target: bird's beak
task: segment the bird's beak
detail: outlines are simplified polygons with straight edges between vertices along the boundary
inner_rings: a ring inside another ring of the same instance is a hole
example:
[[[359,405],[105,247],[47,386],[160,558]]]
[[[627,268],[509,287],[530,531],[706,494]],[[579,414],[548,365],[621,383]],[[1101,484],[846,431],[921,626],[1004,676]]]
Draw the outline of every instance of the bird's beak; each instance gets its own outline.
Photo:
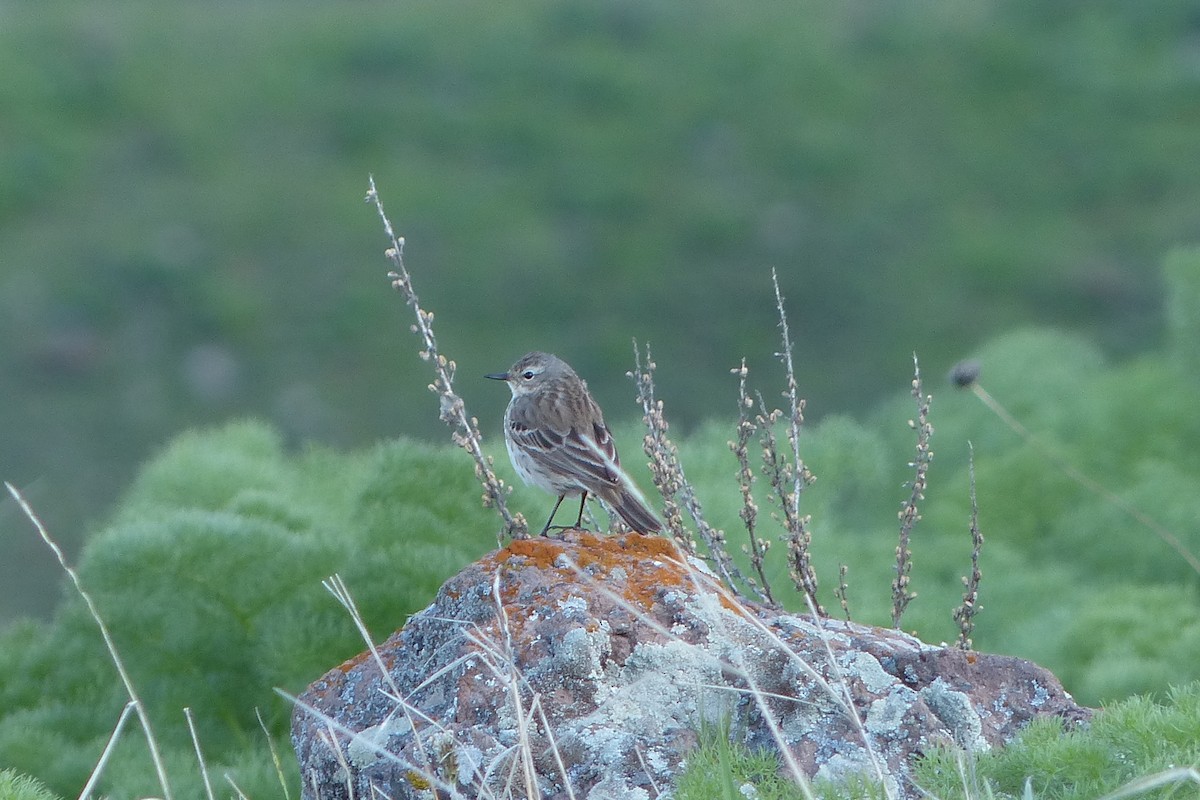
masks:
[[[509,373],[505,372],[501,373],[497,373],[487,374],[483,376],[486,378],[496,380],[500,380],[507,381],[509,378]]]

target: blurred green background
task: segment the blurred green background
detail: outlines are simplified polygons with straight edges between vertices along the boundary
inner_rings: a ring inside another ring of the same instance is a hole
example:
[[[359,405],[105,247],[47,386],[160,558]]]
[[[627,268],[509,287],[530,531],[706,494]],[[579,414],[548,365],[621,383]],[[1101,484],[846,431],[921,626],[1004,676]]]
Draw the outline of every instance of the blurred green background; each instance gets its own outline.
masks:
[[[1192,2],[689,3],[175,2],[0,2],[0,476],[21,486],[71,553],[143,462],[177,431],[246,415],[270,419],[290,443],[356,447],[403,433],[444,441],[402,300],[388,289],[380,222],[362,198],[373,172],[426,307],[436,311],[440,347],[459,362],[459,389],[493,437],[508,393],[477,378],[535,347],[559,352],[586,377],[612,420],[634,417],[630,338],[652,342],[660,394],[681,431],[734,411],[736,386],[728,371],[744,355],[766,366],[778,342],[768,271],[776,266],[789,306],[800,381],[812,417],[863,413],[909,382],[913,350],[933,377],[993,335],[1030,321],[1071,330],[1119,360],[1158,345],[1161,335],[1159,264],[1173,245],[1200,241],[1200,16]],[[0,617],[48,613],[60,578],[12,502],[0,503]]]

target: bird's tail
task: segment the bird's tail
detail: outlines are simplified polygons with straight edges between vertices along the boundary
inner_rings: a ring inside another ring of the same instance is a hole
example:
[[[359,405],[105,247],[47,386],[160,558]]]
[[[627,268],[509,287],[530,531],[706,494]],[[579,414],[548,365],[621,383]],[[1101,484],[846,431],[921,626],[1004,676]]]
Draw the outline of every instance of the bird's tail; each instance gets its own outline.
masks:
[[[631,529],[642,534],[650,534],[661,530],[662,524],[648,507],[643,499],[633,490],[622,487],[616,491],[602,498],[610,508],[616,512]]]

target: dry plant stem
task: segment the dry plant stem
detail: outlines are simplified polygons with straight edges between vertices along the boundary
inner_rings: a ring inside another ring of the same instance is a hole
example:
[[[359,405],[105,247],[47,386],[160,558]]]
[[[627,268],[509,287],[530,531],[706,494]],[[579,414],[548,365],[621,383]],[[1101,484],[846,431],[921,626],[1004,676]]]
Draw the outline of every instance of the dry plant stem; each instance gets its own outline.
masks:
[[[971,391],[994,413],[1025,441],[1040,453],[1072,480],[1115,506],[1137,522],[1150,530],[1182,557],[1195,572],[1200,573],[1200,558],[1187,549],[1171,531],[1072,465],[1064,458],[1045,445],[1014,417],[976,381],[970,384]]]
[[[896,576],[892,585],[892,626],[899,630],[902,616],[909,602],[917,596],[909,590],[912,563],[910,545],[912,530],[920,519],[919,504],[924,501],[924,493],[927,487],[927,472],[933,456],[929,443],[933,430],[928,418],[932,396],[923,393],[918,361],[914,353],[914,374],[911,393],[917,408],[916,421],[910,420],[909,425],[917,432],[916,457],[909,464],[915,471],[914,479],[908,484],[911,490],[898,515],[900,522],[899,540],[896,550]]]
[[[810,538],[807,531],[808,517],[795,517],[798,507],[789,500],[791,467],[784,456],[780,454],[778,443],[774,433],[774,426],[782,414],[778,409],[769,413],[757,415],[756,419],[760,432],[760,442],[762,449],[763,471],[783,514],[782,524],[785,530],[783,537],[788,541],[788,554],[789,574],[797,591],[812,600],[823,616],[825,612],[816,599],[817,586],[815,574],[812,570],[807,547]],[[765,407],[761,394],[758,398],[760,408]],[[773,513],[772,517],[778,519],[778,515]]]
[[[771,639],[773,643],[819,683],[852,723],[863,744],[876,777],[888,800],[893,800],[893,795],[886,782],[883,769],[863,723],[857,712],[851,691],[834,653],[822,618],[826,614],[819,610],[812,598],[805,594],[805,599],[820,632],[820,636],[826,655],[826,662],[834,678],[834,686],[825,681],[814,668],[796,655],[777,635],[752,613],[746,611],[743,617]],[[743,669],[743,677],[747,682],[771,731],[775,735],[785,756],[790,754],[774,720],[770,718],[763,700],[766,695],[753,682],[752,675]],[[692,570],[689,564],[689,574],[697,588],[711,581],[709,577]],[[796,763],[788,759],[789,766]],[[796,775],[802,776],[797,767]],[[802,790],[807,785],[802,782]]]
[[[786,744],[787,739],[781,727],[772,714],[765,694],[754,679],[752,672],[739,664],[734,664],[741,676],[745,680],[760,713],[778,747],[782,759],[806,800],[816,800],[816,796],[807,777],[803,771],[791,750]]]
[[[695,544],[684,527],[680,508],[684,508],[695,523],[699,535],[708,549],[711,560],[724,582],[735,595],[741,596],[739,585],[747,583],[726,549],[724,532],[711,527],[704,518],[701,505],[692,486],[687,480],[678,456],[678,450],[666,433],[668,426],[663,413],[663,402],[654,398],[653,372],[655,367],[648,344],[644,371],[636,340],[634,346],[636,373],[634,377],[648,432],[644,440],[644,450],[651,460],[652,477],[664,500],[668,528],[677,542],[691,554],[696,554]]]
[[[549,720],[545,715],[543,704],[539,702],[537,706],[538,717],[541,722],[542,728],[552,740],[551,750],[553,755],[569,800],[577,800],[569,781],[569,775],[559,747],[554,744]],[[655,785],[655,794],[659,793]],[[649,776],[653,785],[653,777]]]
[[[493,597],[497,610],[497,619],[505,638],[504,644],[493,641],[476,629],[465,634],[465,638],[478,648],[478,654],[498,681],[502,681],[508,687],[512,701],[518,729],[517,743],[508,749],[515,750],[518,756],[510,761],[508,780],[510,788],[516,781],[518,769],[525,784],[525,797],[540,797],[533,746],[530,733],[539,721],[547,742],[547,748],[553,756],[568,800],[575,800],[575,794],[569,782],[569,776],[548,719],[545,714],[540,694],[534,691],[520,672],[513,652],[508,617],[499,596],[499,574],[493,580]],[[521,693],[522,687],[531,694],[531,700],[527,711]],[[512,795],[510,790],[505,796]]]
[[[746,549],[761,586],[751,578],[748,583],[751,589],[762,600],[774,606],[778,605],[773,597],[770,585],[764,571],[765,556],[770,544],[769,540],[756,537],[757,506],[753,497],[752,487],[755,476],[749,462],[748,445],[758,428],[750,415],[755,401],[747,394],[746,385],[748,370],[744,357],[739,368],[731,371],[739,377],[739,414],[736,440],[728,443],[738,462],[738,481],[742,496],[743,506],[739,515],[747,530],[749,541]]]
[[[290,791],[288,787],[288,783],[284,774],[282,763],[278,750],[272,737],[264,721],[258,708],[256,706],[255,711],[257,719],[266,739],[278,779],[280,783],[285,800],[290,800]]]
[[[426,747],[418,721],[431,727],[438,733],[445,732],[439,721],[435,720],[415,709],[400,696],[391,677],[390,672],[385,672],[385,668],[376,651],[373,655],[376,665],[392,688],[391,692],[381,689],[382,694],[395,702],[407,721],[413,733],[414,741],[419,754],[425,764],[432,764],[434,760]],[[352,604],[348,609],[360,633],[366,640],[368,647],[374,651],[373,643],[366,632],[365,624],[358,614],[356,606]],[[454,661],[426,679],[421,685],[415,688],[414,692],[422,688],[426,684],[435,680],[445,672],[453,669],[469,658],[463,657]],[[296,699],[276,688],[277,693],[296,704]],[[317,715],[328,727],[330,720],[322,715]],[[414,773],[424,776],[424,773],[414,769]],[[281,770],[279,778],[283,779]],[[272,746],[273,754],[276,749]]]
[[[788,439],[791,451],[791,463],[778,457],[772,433],[770,437],[772,453],[768,454],[764,445],[764,455],[769,455],[775,462],[769,469],[773,477],[772,485],[783,508],[789,555],[789,568],[794,581],[809,599],[819,615],[826,616],[826,611],[817,600],[818,580],[811,559],[811,533],[809,529],[810,517],[800,514],[800,501],[803,490],[815,480],[801,457],[799,436],[803,425],[805,401],[800,397],[794,371],[793,348],[785,309],[776,271],[772,268],[772,280],[777,306],[783,351],[776,354],[785,366],[787,385],[783,395],[788,401]],[[771,425],[781,413],[773,411],[769,417]]]
[[[651,359],[647,348],[647,362],[644,369],[638,344],[634,341],[635,372],[629,374],[633,377],[644,413],[643,420],[648,432],[643,438],[643,450],[650,460],[652,479],[664,501],[664,517],[667,530],[677,544],[690,554],[696,555],[696,542],[685,527],[678,498],[682,483],[677,464],[676,454],[666,435],[668,425],[663,414],[663,404],[654,398],[653,372],[655,365]]]
[[[128,701],[125,705],[100,757],[79,796],[80,800],[88,800],[91,796],[96,784],[100,778],[127,722],[130,715],[135,709],[134,701]]]
[[[247,796],[236,783],[231,775],[227,772],[222,775],[235,792],[239,800],[250,800]]]
[[[206,796],[209,800],[214,800],[214,797],[206,763],[204,759],[200,743],[195,727],[192,712],[190,707],[185,707],[183,711],[186,719],[187,725],[197,758],[205,788]]]
[[[805,776],[787,745],[787,740],[766,702],[769,697],[796,702],[796,699],[765,692],[758,687],[749,671],[744,666],[724,659],[719,659],[723,668],[747,682],[746,691],[755,701],[763,718],[777,745],[781,756],[807,798],[812,798],[813,794]],[[849,714],[854,714],[853,706],[846,707],[842,695],[835,691],[814,668],[789,649],[783,641],[749,610],[742,613],[743,618],[768,637],[807,675],[825,690],[833,702]],[[669,639],[673,634],[663,624],[591,576],[581,567],[568,559],[564,559],[566,565],[582,580],[586,581],[650,629]],[[698,591],[714,592],[736,606],[738,599],[730,597],[724,586],[716,582],[710,574],[698,572],[690,563],[675,561],[679,566],[687,571],[694,586]],[[727,688],[701,684],[701,688]],[[870,749],[869,740],[864,740],[866,747]]]
[[[569,784],[567,771],[543,708],[540,695],[532,690],[519,671],[513,651],[507,613],[499,597],[499,576],[493,579],[493,598],[497,611],[497,620],[504,635],[504,643],[491,640],[474,625],[463,633],[464,638],[477,648],[476,652],[466,654],[438,670],[413,689],[415,693],[463,663],[481,658],[495,677],[508,687],[518,722],[518,742],[506,751],[515,755],[508,762],[507,774],[508,790],[504,796],[513,795],[512,788],[521,782],[527,797],[540,796],[536,778],[536,767],[530,732],[535,729],[539,720],[564,786],[568,800],[574,800],[575,795]],[[386,695],[393,700],[409,722],[415,737],[419,729],[416,718],[445,734],[441,724],[414,708],[394,690]],[[418,748],[426,763],[434,766],[413,772],[428,781],[449,787],[454,781],[443,777],[443,759],[430,758],[426,745],[418,741]],[[502,761],[498,760],[490,765],[475,788],[486,796],[491,796],[484,783]],[[521,690],[529,691],[531,698],[527,708]],[[430,775],[439,775],[436,781]]]
[[[146,710],[135,689],[108,629],[91,597],[83,588],[76,572],[67,563],[63,552],[49,535],[41,521],[23,496],[12,484],[5,482],[6,487],[46,544],[51,548],[61,566],[69,577],[76,591],[82,598],[101,633],[107,649],[131,702],[136,708],[162,791],[164,800],[172,800],[172,794],[155,736]]]
[[[871,746],[852,701],[844,681],[840,691],[835,690],[815,668],[798,655],[769,627],[759,619],[757,615],[741,605],[739,599],[729,595],[726,589],[709,573],[700,572],[691,563],[669,560],[686,571],[696,591],[716,594],[733,605],[742,607],[741,617],[765,637],[793,664],[824,691],[833,703],[849,718],[854,718],[855,729],[863,736],[864,746],[870,751]],[[647,627],[666,638],[673,638],[673,633],[661,623],[590,575],[581,567],[568,559],[564,559],[566,567],[572,570],[578,578],[585,581]],[[720,660],[723,668],[744,678],[741,668],[725,660]],[[754,690],[759,696],[800,702],[795,698]],[[822,637],[828,657],[832,657],[832,650],[822,627]],[[778,740],[781,750],[786,749],[783,738]],[[841,680],[841,673],[835,666],[835,671]],[[877,762],[873,753],[870,760]],[[810,611],[814,610],[809,600]]]
[[[825,626],[827,623],[819,618],[818,610],[812,600],[806,597],[812,614],[817,621],[820,637],[826,653],[827,663],[834,677],[834,683],[842,692],[843,706],[857,733],[864,743],[867,754],[878,781],[883,789],[888,800],[894,800],[886,782],[883,769],[874,750],[870,745],[870,740],[862,720],[856,710],[852,693],[849,685],[834,654]]]
[[[839,563],[839,584],[835,592],[835,596],[839,601],[845,619],[848,623],[851,618],[848,606],[848,586],[846,579],[848,568],[846,564]]]
[[[421,755],[428,763],[433,763],[419,734],[416,722],[411,716],[409,706],[400,695],[399,689],[381,657],[352,596],[340,575],[335,574],[321,583],[346,610],[368,648],[376,665],[391,691],[391,696],[404,712],[414,732],[414,737]],[[426,718],[426,722],[437,724]],[[428,680],[433,680],[435,676],[431,676]]]
[[[339,602],[351,617],[362,639],[366,642],[377,667],[388,684],[389,688],[398,696],[400,692],[378,651],[353,598],[344,582],[337,573],[322,582],[323,587]]]
[[[313,706],[295,696],[277,687],[273,690],[282,698],[324,724],[326,728],[321,737],[339,762],[343,767],[343,773],[346,777],[349,796],[353,798],[353,788],[349,781],[351,773],[346,765],[346,758],[338,735],[369,750],[380,758],[409,771],[428,782],[432,786],[452,797],[454,788],[432,772],[407,762],[389,751],[375,740],[336,721]],[[479,797],[490,797],[490,794],[482,793]],[[314,786],[314,797],[319,796]]]
[[[516,717],[520,750],[522,773],[525,785],[525,797],[533,800],[541,797],[536,778],[536,769],[533,762],[532,750],[529,744],[529,714],[525,710],[520,688],[521,677],[513,660],[505,659],[509,668],[503,676],[509,688]],[[500,591],[500,575],[498,571],[493,577],[492,596],[497,612],[497,617],[504,640],[504,652],[512,653],[511,629]]]
[[[652,771],[649,767],[645,759],[642,751],[640,747],[635,747],[634,751],[643,770],[650,782],[653,792],[653,796],[652,800],[656,800],[661,796],[662,792],[654,778]]]
[[[354,787],[351,777],[353,774],[350,769],[346,755],[340,746],[333,748],[332,744],[338,742],[335,733],[331,724],[327,723],[327,731],[328,741],[330,744],[340,768],[341,774],[345,776],[348,800],[355,800]]]
[[[1176,785],[1190,783],[1200,787],[1200,770],[1194,767],[1177,767],[1134,779],[1110,793],[1103,796],[1097,800],[1123,800],[1123,798],[1141,795],[1170,785],[1174,789]],[[1165,795],[1170,797],[1171,793]]]
[[[402,257],[404,238],[396,236],[391,223],[385,213],[372,176],[369,180],[369,189],[366,199],[375,205],[391,245],[385,253],[395,269],[388,275],[394,288],[404,294],[407,304],[414,309],[417,322],[411,328],[422,340],[424,348],[419,354],[422,359],[433,363],[436,381],[427,388],[439,396],[440,419],[453,429],[452,440],[470,454],[475,462],[476,477],[484,488],[483,500],[485,507],[495,508],[505,524],[498,536],[498,544],[503,545],[504,537],[519,539],[529,537],[528,527],[522,515],[511,513],[507,507],[508,488],[492,469],[493,460],[482,452],[482,438],[477,419],[467,414],[464,400],[452,389],[456,364],[439,353],[432,327],[433,313],[422,309]]]
[[[974,618],[982,608],[978,603],[978,592],[981,576],[979,565],[981,550],[984,540],[978,522],[978,507],[973,454],[973,446],[968,441],[969,453],[968,469],[969,477],[969,492],[971,508],[970,529],[973,546],[971,558],[972,570],[970,575],[962,579],[965,588],[962,604],[954,611],[953,618],[958,625],[960,631],[957,646],[963,650],[972,650],[971,634],[974,628]]]

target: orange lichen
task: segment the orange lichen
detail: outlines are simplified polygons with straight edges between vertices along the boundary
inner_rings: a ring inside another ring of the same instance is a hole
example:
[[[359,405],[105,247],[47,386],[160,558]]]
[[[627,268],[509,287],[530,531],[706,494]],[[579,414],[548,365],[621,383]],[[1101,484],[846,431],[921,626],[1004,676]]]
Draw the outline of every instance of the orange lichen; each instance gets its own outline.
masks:
[[[644,612],[652,609],[664,590],[678,587],[715,592],[724,607],[744,617],[749,612],[717,582],[696,582],[694,573],[686,565],[686,557],[669,538],[629,533],[607,536],[572,529],[561,538],[540,537],[514,541],[480,563],[487,572],[533,569],[553,573],[564,583],[582,583],[590,579],[604,583],[607,588]],[[500,598],[510,614],[510,622],[521,622],[531,610],[518,608],[518,583],[501,579]],[[614,570],[622,570],[619,579],[613,577]],[[570,562],[561,559],[565,555]]]
[[[346,675],[364,661],[368,659],[371,655],[369,650],[361,653],[352,658],[345,661],[338,665],[335,669]]]
[[[554,562],[564,550],[563,544],[557,540],[542,537],[528,539],[514,540],[505,548],[497,552],[493,558],[501,563],[506,563],[515,556],[524,557],[527,561],[529,566],[539,569],[547,569],[553,566]]]
[[[661,537],[626,534],[602,538],[591,534],[582,534],[579,539],[578,567],[592,573],[599,581],[608,578],[613,570],[619,568],[626,572],[621,587],[609,586],[614,591],[618,591],[626,601],[644,610],[650,610],[663,589],[683,585],[687,579],[687,572],[679,565],[683,557],[670,540]]]

